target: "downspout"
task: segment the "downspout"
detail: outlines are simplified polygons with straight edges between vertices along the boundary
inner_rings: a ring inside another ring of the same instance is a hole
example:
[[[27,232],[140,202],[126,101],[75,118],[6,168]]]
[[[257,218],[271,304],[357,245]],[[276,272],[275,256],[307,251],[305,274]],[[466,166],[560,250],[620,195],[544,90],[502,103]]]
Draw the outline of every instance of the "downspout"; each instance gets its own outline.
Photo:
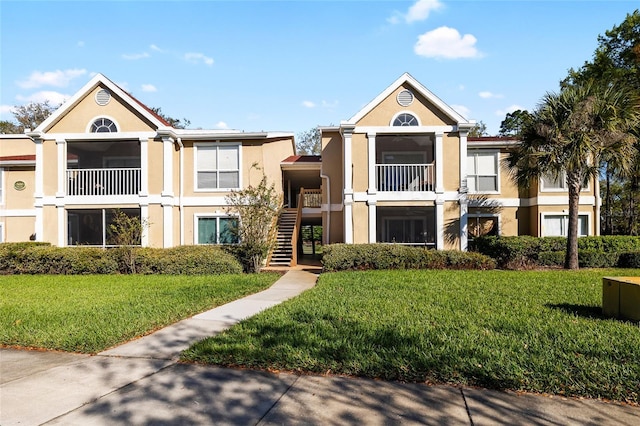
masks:
[[[179,147],[179,219],[180,223],[179,227],[180,233],[180,246],[184,245],[184,216],[183,203],[184,181],[183,177],[184,171],[184,159],[183,150],[184,146],[180,137],[177,138],[177,143]]]
[[[325,241],[322,243],[328,245],[330,242],[330,228],[331,206],[331,198],[330,183],[330,179],[328,175],[320,173],[321,179],[326,179],[327,185],[327,198],[328,204],[327,219],[326,224],[327,222],[327,227],[326,232],[322,231],[325,235]]]

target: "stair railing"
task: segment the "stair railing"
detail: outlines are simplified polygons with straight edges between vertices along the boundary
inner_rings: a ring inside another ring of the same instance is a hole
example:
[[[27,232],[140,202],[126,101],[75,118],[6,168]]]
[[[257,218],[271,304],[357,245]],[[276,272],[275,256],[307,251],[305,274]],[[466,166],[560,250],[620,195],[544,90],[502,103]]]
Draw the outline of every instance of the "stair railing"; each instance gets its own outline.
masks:
[[[277,243],[276,239],[277,239],[279,219],[282,214],[284,210],[281,203],[280,212],[273,218],[270,229],[270,238],[269,236],[270,246],[266,261],[266,266],[269,266],[271,262],[273,253],[277,247]]]
[[[297,266],[298,248],[298,236],[300,231],[302,212],[304,201],[304,197],[305,191],[302,187],[298,196],[297,205],[297,209],[296,220],[295,225],[293,231],[291,245],[292,243],[292,256],[290,266]]]

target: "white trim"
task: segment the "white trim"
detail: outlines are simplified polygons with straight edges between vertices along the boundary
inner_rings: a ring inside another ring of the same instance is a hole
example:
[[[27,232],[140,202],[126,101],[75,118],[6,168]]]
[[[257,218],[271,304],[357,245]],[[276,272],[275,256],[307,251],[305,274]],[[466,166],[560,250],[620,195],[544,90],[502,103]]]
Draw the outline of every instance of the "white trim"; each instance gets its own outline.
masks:
[[[568,218],[569,214],[567,210],[562,212],[540,212],[540,233],[541,237],[547,236],[545,230],[544,224],[546,216],[563,216],[566,230],[568,233]],[[580,235],[580,227],[578,226],[578,237],[587,236],[595,235],[592,231],[592,216],[591,212],[578,212],[578,216],[587,216],[587,235]],[[561,235],[565,237],[568,235]]]
[[[65,210],[64,206],[57,206],[56,210],[57,212],[57,217],[58,237],[58,241],[57,245],[60,247],[65,247],[67,242],[67,238],[68,232],[65,225]]]
[[[6,187],[5,181],[6,183],[6,176],[5,169],[1,167],[0,168],[0,206],[1,206],[5,204],[6,191],[5,187]]]
[[[468,153],[467,132],[465,131],[459,131],[459,157],[460,165],[459,163],[460,185],[459,192],[466,194],[468,191],[467,160],[468,156],[464,153]]]
[[[469,219],[468,210],[468,203],[466,198],[466,194],[462,194],[462,196],[459,202],[460,206],[460,235],[459,233],[460,241],[460,250],[467,251],[468,245],[468,217]]]
[[[499,213],[487,213],[478,212],[474,213],[468,213],[467,216],[469,219],[476,218],[486,218],[488,217],[493,218],[497,218],[497,224],[498,228],[497,231],[497,235],[500,236],[502,232],[501,214]]]
[[[406,83],[413,87],[414,90],[444,113],[450,118],[457,123],[464,123],[466,124],[471,123],[454,110],[424,86],[408,73],[404,73],[375,98],[348,120],[348,123],[354,124],[357,122],[376,107],[400,87]]]
[[[394,114],[394,115],[390,121],[389,124],[390,127],[398,128],[411,127],[421,127],[422,125],[421,121],[418,115],[414,112],[410,110],[402,110]],[[399,116],[404,114],[411,115],[417,122],[417,126],[394,126],[394,122]]]
[[[369,202],[368,205],[368,243],[376,243],[377,215],[377,207],[376,202]]]
[[[193,193],[211,193],[228,192],[232,190],[238,190],[242,188],[243,184],[243,175],[242,171],[243,167],[242,142],[221,143],[219,140],[214,142],[197,142],[193,144]],[[222,147],[220,146],[226,147],[233,146],[237,147],[238,155],[238,187],[230,188],[198,188],[198,184],[197,180],[198,176],[198,169],[197,164],[198,156],[197,152],[199,147]]]
[[[559,193],[568,194],[568,188],[566,182],[566,172],[562,172],[559,176],[559,181],[562,185],[562,188],[545,188],[545,176],[540,176],[539,181],[539,193]],[[585,192],[590,191],[590,187],[591,179],[589,181],[585,187],[582,187],[580,192]]]
[[[102,115],[95,116],[95,117],[91,119],[85,129],[85,133],[94,134],[100,133],[105,134],[109,134],[111,135],[118,134],[121,128],[119,124],[116,119],[111,116],[106,115],[102,114]],[[111,121],[116,127],[116,131],[114,132],[91,132],[91,128],[95,122],[96,121],[100,119],[107,119]]]
[[[478,154],[490,154],[494,156],[496,182],[497,190],[493,191],[478,191],[477,188],[475,192],[468,189],[469,194],[501,194],[501,184],[500,161],[500,151],[493,149],[467,149],[466,159],[468,163],[469,157],[473,155],[474,161],[474,168],[477,169],[477,165],[476,156]],[[478,175],[476,169],[476,174],[471,175],[465,170],[467,174],[467,188],[469,188],[468,183],[472,176],[473,176],[475,180],[478,176],[490,176],[488,175]],[[474,187],[478,188],[477,187],[477,179],[474,183]]]
[[[33,137],[37,139],[56,140],[64,140],[68,142],[101,141],[129,141],[138,140],[142,138],[149,139],[153,139],[158,135],[154,132],[120,132],[116,133],[50,133],[35,135]]]
[[[435,180],[435,193],[444,193],[444,160],[443,133],[435,133],[434,154]]]
[[[0,243],[3,243],[5,241],[4,230],[4,222],[0,222]]]
[[[480,200],[469,197],[468,199],[470,207],[522,207],[545,206],[568,206],[568,200],[566,195],[559,195],[557,196],[544,196],[528,198],[488,198]],[[595,203],[595,197],[591,196],[580,196],[579,205],[584,206],[593,206]]]
[[[444,250],[444,240],[445,242],[444,234],[445,236],[444,227],[444,201],[440,198],[436,199],[435,208],[436,232],[436,249],[440,250]]]
[[[382,134],[400,135],[409,134],[421,134],[450,133],[458,130],[456,126],[436,126],[428,125],[426,126],[356,126],[353,131],[353,133],[375,133],[379,135]]]

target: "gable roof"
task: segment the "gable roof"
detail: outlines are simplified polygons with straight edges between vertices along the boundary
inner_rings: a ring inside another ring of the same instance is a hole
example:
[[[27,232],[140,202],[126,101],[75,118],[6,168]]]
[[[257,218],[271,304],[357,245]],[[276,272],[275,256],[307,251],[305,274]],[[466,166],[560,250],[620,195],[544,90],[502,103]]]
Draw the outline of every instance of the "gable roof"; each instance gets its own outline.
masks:
[[[421,95],[434,105],[441,111],[459,125],[466,125],[471,128],[476,123],[468,120],[458,113],[424,86],[408,73],[404,73],[395,81],[376,97],[358,112],[343,124],[349,124],[354,125],[375,108],[384,100],[396,90],[404,84],[409,84]]]
[[[171,128],[169,123],[141,102],[121,88],[102,74],[98,73],[84,86],[69,99],[65,102],[52,114],[44,121],[33,130],[34,133],[45,132],[61,119],[66,113],[72,109],[90,92],[100,85],[104,86],[110,91],[122,99],[140,114],[152,123],[159,128]]]

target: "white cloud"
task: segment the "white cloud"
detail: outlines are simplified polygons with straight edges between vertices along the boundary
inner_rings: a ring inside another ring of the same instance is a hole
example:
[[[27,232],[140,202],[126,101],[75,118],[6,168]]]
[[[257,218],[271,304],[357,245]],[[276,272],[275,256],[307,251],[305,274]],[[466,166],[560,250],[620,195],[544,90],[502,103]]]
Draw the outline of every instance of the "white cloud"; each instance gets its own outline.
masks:
[[[427,57],[451,59],[480,57],[481,55],[475,46],[477,40],[472,34],[466,34],[463,36],[455,29],[444,26],[420,35],[413,51],[418,55]]]
[[[335,108],[339,105],[339,101],[335,100],[337,101],[330,102],[323,100],[322,102],[322,106],[325,108],[330,109]]]
[[[194,52],[184,53],[184,59],[192,63],[201,63],[201,62],[209,66],[213,65],[214,61],[212,58],[208,57],[201,53]]]
[[[65,70],[59,70],[46,72],[34,71],[27,80],[17,82],[17,85],[22,88],[29,89],[36,88],[44,86],[65,87],[68,85],[71,80],[87,73],[86,69],[69,69]]]
[[[57,105],[61,104],[68,99],[70,95],[57,92],[53,91],[41,91],[32,94],[28,96],[18,95],[15,98],[21,102],[27,103],[32,102],[41,103],[47,101],[52,105]]]
[[[141,89],[142,87],[143,92],[157,92],[157,88],[153,85],[151,84],[142,84]]]
[[[128,54],[122,54],[122,58],[126,60],[137,60],[147,58],[151,57],[150,56],[150,54],[146,52],[142,52],[144,53]]]
[[[311,101],[306,100],[302,102],[302,106],[303,106],[307,108],[315,108],[316,106],[316,104],[315,103]]]
[[[466,118],[468,118],[469,117],[471,112],[469,108],[463,105],[451,105],[452,108],[461,115]]]
[[[505,97],[501,94],[496,94],[489,91],[483,91],[478,93],[479,96],[484,99],[498,98],[502,98]]]
[[[409,23],[426,20],[431,12],[442,8],[443,4],[438,0],[417,0],[404,14],[395,10],[394,14],[386,21],[392,24],[398,24],[403,21]]]
[[[3,120],[9,120],[13,118],[12,114],[14,107],[10,105],[0,105],[0,119]]]
[[[216,129],[227,129],[229,128],[227,123],[223,121],[219,121],[215,126]]]
[[[507,115],[505,114],[511,113],[517,110],[522,110],[526,109],[519,105],[515,104],[514,104],[506,108],[498,110],[495,112],[496,116],[503,117]]]
[[[150,49],[161,53],[164,51],[157,46],[158,45],[152,44],[148,47],[150,47]]]

